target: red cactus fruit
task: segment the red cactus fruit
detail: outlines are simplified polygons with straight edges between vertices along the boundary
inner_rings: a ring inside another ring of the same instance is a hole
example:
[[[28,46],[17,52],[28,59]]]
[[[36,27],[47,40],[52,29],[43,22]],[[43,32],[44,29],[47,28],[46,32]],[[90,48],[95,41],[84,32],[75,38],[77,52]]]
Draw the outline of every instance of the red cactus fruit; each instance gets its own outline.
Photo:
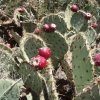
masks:
[[[38,28],[34,30],[34,34],[39,35],[41,33],[41,29]]]
[[[25,12],[25,8],[23,7],[21,7],[17,9],[20,13],[24,13]]]
[[[94,57],[93,59],[94,61],[95,66],[100,66],[100,53],[97,53]]]
[[[51,55],[51,51],[49,47],[41,47],[43,48],[39,48],[38,52],[39,50],[39,55],[45,58],[46,59],[48,59]]]
[[[92,27],[95,29],[98,27],[98,23],[96,22],[94,23],[92,23],[91,26]]]
[[[11,44],[7,43],[6,42],[6,47],[11,48]]]
[[[49,25],[50,29],[49,28],[50,32],[54,32],[56,29],[56,24],[52,23]]]
[[[45,32],[49,32],[50,31],[50,27],[49,24],[45,24],[43,25],[43,29]]]
[[[78,5],[77,4],[73,4],[71,7],[71,11],[73,12],[77,12],[79,9]]]
[[[85,13],[85,17],[87,20],[91,20],[89,19],[92,17],[91,13]]]
[[[47,67],[47,60],[43,57],[39,55],[38,56],[31,58],[31,63],[33,66],[34,67],[40,70],[41,70]]]

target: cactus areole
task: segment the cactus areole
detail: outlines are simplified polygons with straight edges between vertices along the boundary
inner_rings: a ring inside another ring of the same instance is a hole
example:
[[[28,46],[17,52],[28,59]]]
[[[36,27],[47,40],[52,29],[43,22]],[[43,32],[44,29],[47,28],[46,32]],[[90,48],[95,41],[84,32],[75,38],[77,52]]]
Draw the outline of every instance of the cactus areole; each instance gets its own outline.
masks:
[[[100,53],[97,53],[94,57],[93,59],[94,61],[95,66],[100,66]]]
[[[32,66],[39,70],[41,70],[47,67],[47,60],[43,57],[39,55],[35,57],[33,57],[31,58],[31,62]]]
[[[39,50],[39,55],[45,58],[46,59],[48,59],[51,55],[51,51],[49,47],[41,47],[43,48],[39,48],[38,52]]]

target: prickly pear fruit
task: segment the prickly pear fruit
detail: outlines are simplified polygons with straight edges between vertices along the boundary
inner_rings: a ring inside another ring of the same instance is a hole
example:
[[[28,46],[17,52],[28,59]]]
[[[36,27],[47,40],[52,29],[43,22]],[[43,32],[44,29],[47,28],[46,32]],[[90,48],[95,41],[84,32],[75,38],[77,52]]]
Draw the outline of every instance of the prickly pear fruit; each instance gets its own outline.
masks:
[[[47,67],[47,60],[43,57],[39,55],[35,57],[32,57],[31,59],[31,63],[33,66],[34,67],[40,70],[45,69],[43,68]]]
[[[20,7],[19,9],[18,7],[18,11],[21,13],[24,13],[25,12],[25,8],[24,7]]]
[[[41,33],[41,29],[38,28],[34,30],[34,34],[39,35]]]
[[[38,52],[39,50],[39,55],[45,58],[46,59],[48,59],[51,55],[51,51],[49,47],[41,47],[43,48],[39,48]]]
[[[77,12],[79,9],[78,5],[77,4],[73,4],[71,7],[71,11],[73,12]]]
[[[94,61],[95,66],[100,66],[100,53],[97,53],[94,57],[93,59]]]
[[[56,24],[52,23],[49,25],[50,29],[49,28],[50,32],[54,32],[56,29]]]
[[[43,25],[43,29],[45,32],[49,32],[50,28],[49,24],[45,24]]]
[[[11,44],[7,43],[6,42],[6,47],[11,48]]]
[[[94,23],[93,24],[92,22],[91,27],[95,29],[98,27],[98,23],[96,22]]]
[[[92,17],[91,13],[86,13],[85,16],[86,19],[89,20],[90,20],[91,16]]]

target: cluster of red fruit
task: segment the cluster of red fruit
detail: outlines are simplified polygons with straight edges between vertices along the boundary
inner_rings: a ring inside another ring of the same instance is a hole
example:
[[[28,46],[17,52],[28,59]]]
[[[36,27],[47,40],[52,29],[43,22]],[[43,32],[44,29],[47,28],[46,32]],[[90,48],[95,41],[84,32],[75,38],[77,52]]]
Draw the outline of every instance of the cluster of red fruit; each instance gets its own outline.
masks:
[[[43,26],[43,30],[46,32],[54,32],[56,29],[56,24],[52,23],[50,24],[44,24]]]
[[[74,12],[78,12],[79,10],[79,6],[76,4],[72,4],[71,7],[71,11]],[[84,13],[84,16],[86,20],[90,20],[92,16],[91,13]],[[95,22],[91,24],[91,28],[92,26],[95,30],[98,26],[98,24],[99,23]]]
[[[31,58],[31,62],[32,66],[36,68],[37,69],[41,70],[47,67],[47,63],[48,65],[47,59],[50,58],[51,54],[51,51],[49,47],[43,47],[38,49],[39,55],[36,56]]]
[[[54,32],[56,29],[56,24],[52,23],[50,24],[44,24],[42,28],[43,29],[36,28],[38,29],[35,29],[34,33],[38,35],[39,34],[40,34],[42,30],[46,32]]]

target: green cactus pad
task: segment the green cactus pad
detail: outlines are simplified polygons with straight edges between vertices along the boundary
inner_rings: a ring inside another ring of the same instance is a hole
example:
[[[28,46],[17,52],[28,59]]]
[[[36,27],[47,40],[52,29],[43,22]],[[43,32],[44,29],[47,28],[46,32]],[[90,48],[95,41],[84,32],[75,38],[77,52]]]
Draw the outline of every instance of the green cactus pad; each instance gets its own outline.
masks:
[[[90,55],[89,52],[89,47],[85,44],[87,44],[87,42],[84,36],[83,38],[83,35],[79,34],[78,34],[74,37],[71,47],[72,55],[72,67],[74,78],[76,89],[77,92],[80,92],[84,87],[86,85],[93,79],[93,64],[91,63],[92,61],[90,60],[92,60],[89,55]]]
[[[70,5],[68,5],[65,11],[65,21],[67,25],[67,27],[70,31],[71,26],[72,28],[71,21],[71,20],[73,13],[70,9]]]
[[[85,32],[88,28],[88,22],[84,23],[84,24],[82,28],[81,28],[80,32]]]
[[[100,13],[100,8],[99,6],[96,10],[95,8],[96,14],[95,12],[95,16],[97,20],[100,19],[100,15],[99,17]]]
[[[88,91],[85,92],[85,91],[81,93],[77,96],[76,96],[75,100],[100,100],[100,93],[99,95],[100,87],[99,89],[98,85],[92,85],[94,86],[90,86],[86,89],[84,89]]]
[[[89,28],[88,29],[84,34],[86,35],[86,36],[87,42],[88,40],[89,45],[94,44],[96,44],[96,31],[91,27]]]
[[[85,24],[85,27],[87,23],[88,24],[86,19],[84,17],[82,13],[79,12],[74,14],[73,15],[71,19],[71,24],[74,29],[78,32],[84,27]]]
[[[23,27],[25,31],[25,32],[29,32],[30,33],[34,31],[37,26],[35,23],[29,22],[25,22],[27,23],[23,23]]]
[[[5,77],[9,77],[10,73],[13,73],[11,72],[15,71],[15,66],[17,66],[16,63],[13,58],[11,53],[12,51],[8,48],[5,46],[1,44],[0,45],[0,78]],[[13,76],[12,77],[13,79]]]
[[[64,20],[61,16],[54,14],[50,14],[52,15],[49,15],[43,18],[40,22],[42,25],[43,26],[45,24],[49,24],[53,23],[56,24],[57,28],[56,30],[60,32],[62,34],[64,34],[67,30],[67,26]]]
[[[51,57],[54,62],[55,64],[57,59],[62,59],[63,58],[65,53],[66,53],[68,49],[68,45],[66,41],[62,35],[58,32],[48,33],[43,32],[42,34],[41,32],[41,36],[46,43],[47,46],[50,47],[52,54],[52,56]]]
[[[32,67],[29,63],[25,62],[24,62],[20,64],[19,68],[20,68],[18,72],[22,78],[23,81],[25,85],[25,87],[31,88],[33,92],[34,91],[38,96],[41,92],[42,90],[42,79],[40,78],[40,74],[33,68]]]
[[[20,87],[17,83],[17,82],[12,81],[14,80],[8,79],[0,79],[0,100],[18,100],[20,95]]]
[[[32,57],[37,55],[38,53],[38,49],[44,46],[45,46],[44,42],[41,38],[34,34],[33,35],[27,34],[29,35],[24,36],[21,41],[20,43],[20,47],[22,52],[25,59],[25,60],[29,62],[29,61]]]
[[[22,26],[22,28],[23,28],[25,32],[29,32],[30,33],[34,31],[34,30],[37,26],[37,23],[36,25],[35,20],[33,12],[31,10],[32,7],[26,7],[28,8],[27,10],[25,6],[24,11],[25,12],[21,13],[17,10],[20,8],[15,9],[13,17],[14,20],[17,25],[18,26]]]
[[[56,84],[55,79],[53,75],[53,69],[54,71],[53,65],[50,58],[49,60],[48,58],[48,64],[47,69],[46,67],[42,73],[43,77],[44,75],[44,80],[43,84],[45,84],[46,87],[43,88],[47,90],[44,92],[47,92],[47,97],[48,95],[47,99],[49,97],[50,100],[58,100],[58,94],[56,88]],[[44,82],[46,81],[46,85]]]

